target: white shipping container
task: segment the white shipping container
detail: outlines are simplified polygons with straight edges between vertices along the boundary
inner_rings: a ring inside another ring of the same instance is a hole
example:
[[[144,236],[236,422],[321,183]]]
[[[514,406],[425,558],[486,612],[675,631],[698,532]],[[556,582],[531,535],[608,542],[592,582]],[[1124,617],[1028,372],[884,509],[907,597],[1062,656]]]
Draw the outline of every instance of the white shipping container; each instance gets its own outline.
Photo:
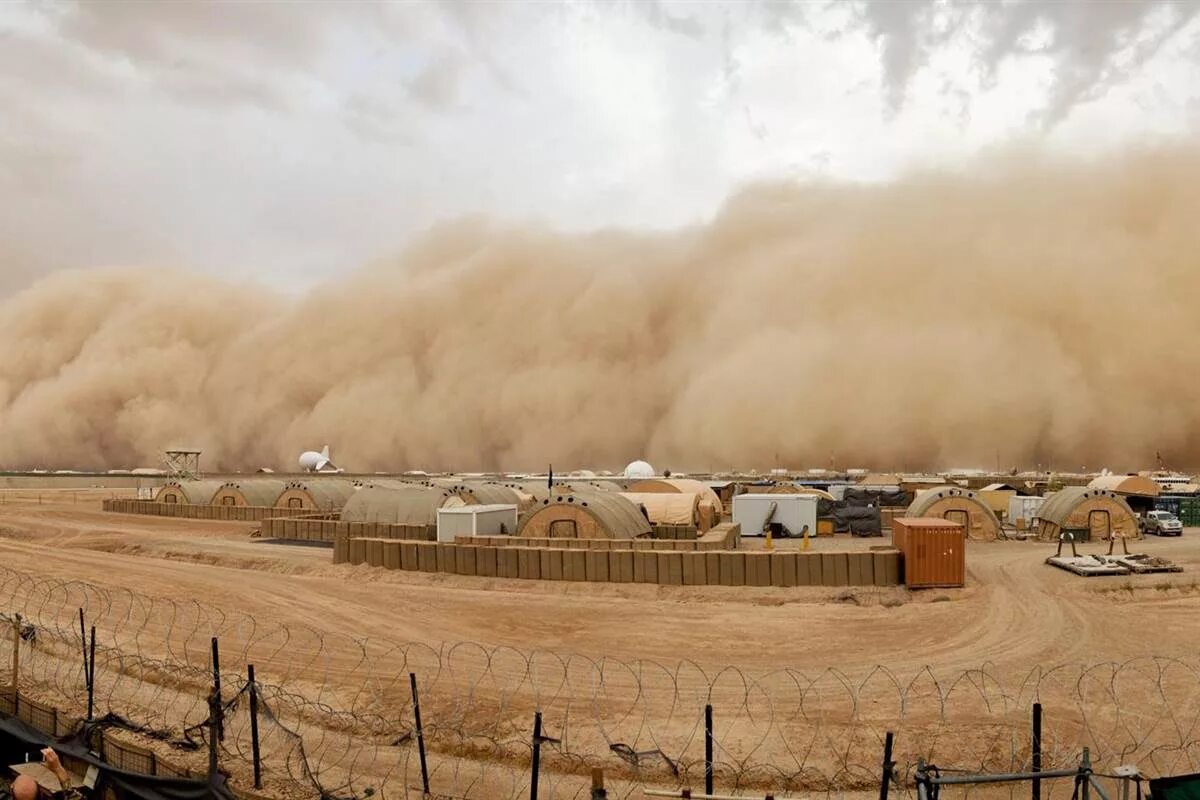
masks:
[[[755,494],[743,494],[734,496],[733,507],[733,522],[740,524],[742,536],[764,536],[763,527],[774,503],[774,512],[770,522],[782,525],[785,533],[792,536],[802,536],[806,526],[810,535],[816,536],[817,506],[818,497],[813,495]]]
[[[517,505],[508,505],[495,504],[439,508],[437,514],[437,542],[454,543],[459,536],[488,536],[515,535],[517,528]]]
[[[1030,525],[1036,517],[1039,509],[1045,498],[1033,496],[1011,496],[1009,500],[1007,522],[1015,525],[1019,519],[1023,519]]]

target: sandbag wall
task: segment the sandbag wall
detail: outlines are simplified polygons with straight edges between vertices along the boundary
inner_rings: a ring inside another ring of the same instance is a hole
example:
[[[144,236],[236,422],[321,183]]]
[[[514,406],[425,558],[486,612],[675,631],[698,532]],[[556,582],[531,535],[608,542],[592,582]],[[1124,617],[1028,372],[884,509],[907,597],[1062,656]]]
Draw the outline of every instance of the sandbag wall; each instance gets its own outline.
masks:
[[[288,518],[269,518],[262,521],[262,538],[271,539],[334,543],[340,532],[350,538],[376,538],[402,540],[436,541],[436,525],[412,525],[392,523],[373,523],[343,522],[336,520],[292,517]]]
[[[352,538],[342,532],[334,544],[334,562],[412,571],[486,577],[558,581],[640,583],[667,585],[780,586],[893,586],[901,583],[900,554],[896,550],[819,553],[792,551],[725,551],[632,549],[633,542],[625,549],[584,549],[572,542],[622,544],[608,540],[550,540],[559,546],[547,547],[526,544],[503,546],[484,545],[477,536],[469,544],[407,541],[379,538]],[[651,541],[651,546],[674,543]]]
[[[170,503],[162,503],[146,500],[122,499],[103,500],[102,507],[104,511],[116,513],[146,515],[188,519],[230,521],[249,521],[258,522],[273,517],[287,517],[313,515],[313,510],[266,507]]]

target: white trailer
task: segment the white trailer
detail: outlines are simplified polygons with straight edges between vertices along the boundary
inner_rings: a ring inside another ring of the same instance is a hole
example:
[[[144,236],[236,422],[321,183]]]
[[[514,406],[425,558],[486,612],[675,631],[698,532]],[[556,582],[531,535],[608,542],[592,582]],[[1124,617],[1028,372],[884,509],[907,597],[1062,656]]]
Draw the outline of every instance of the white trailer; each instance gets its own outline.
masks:
[[[1013,496],[1009,498],[1007,522],[1013,525],[1020,525],[1019,520],[1024,520],[1026,529],[1031,527],[1045,498],[1034,496]]]
[[[441,508],[437,512],[437,542],[453,543],[460,536],[490,536],[515,535],[517,528],[517,505],[491,504]]]
[[[781,535],[798,537],[806,534],[816,536],[817,507],[818,496],[803,494],[792,495],[784,494],[744,494],[733,497],[733,522],[740,524],[742,536],[764,536],[767,523],[778,525]]]

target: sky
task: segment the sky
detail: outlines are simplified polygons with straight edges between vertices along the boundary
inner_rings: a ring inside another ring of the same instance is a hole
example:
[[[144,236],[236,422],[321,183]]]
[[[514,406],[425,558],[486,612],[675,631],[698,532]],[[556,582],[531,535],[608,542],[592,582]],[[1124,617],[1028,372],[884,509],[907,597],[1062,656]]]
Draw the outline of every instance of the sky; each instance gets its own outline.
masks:
[[[1200,120],[1200,2],[1006,2],[732,3],[643,1],[598,3],[4,2],[0,12],[0,297],[62,268],[173,267],[298,293],[401,251],[414,236],[439,221],[473,215],[543,223],[566,232],[608,228],[671,229],[708,221],[738,188],[755,181],[823,178],[877,183],[925,166],[953,167],[997,148],[1027,146],[1084,157],[1131,145],[1194,135]]]

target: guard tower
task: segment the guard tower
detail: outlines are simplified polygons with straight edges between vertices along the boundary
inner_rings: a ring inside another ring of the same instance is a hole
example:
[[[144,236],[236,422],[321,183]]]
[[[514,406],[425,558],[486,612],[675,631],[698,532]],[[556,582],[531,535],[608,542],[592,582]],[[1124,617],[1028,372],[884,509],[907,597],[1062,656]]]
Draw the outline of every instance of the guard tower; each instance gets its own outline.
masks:
[[[178,480],[197,480],[200,476],[200,458],[202,451],[196,450],[172,449],[164,452],[164,463],[169,477]]]

